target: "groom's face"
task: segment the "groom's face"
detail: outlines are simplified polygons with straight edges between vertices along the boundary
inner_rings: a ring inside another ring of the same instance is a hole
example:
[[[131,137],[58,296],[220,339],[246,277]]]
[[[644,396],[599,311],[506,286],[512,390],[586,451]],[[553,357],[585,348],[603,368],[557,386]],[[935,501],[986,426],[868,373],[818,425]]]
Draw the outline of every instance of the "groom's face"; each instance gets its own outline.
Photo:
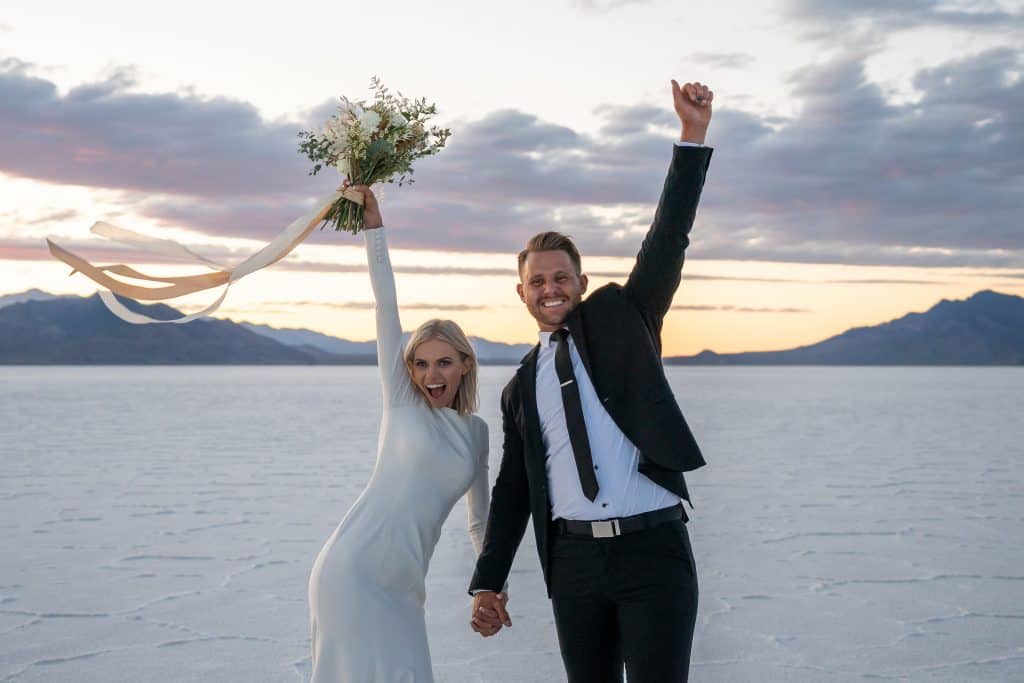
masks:
[[[517,292],[542,331],[554,331],[560,328],[566,317],[579,303],[587,287],[587,276],[577,272],[572,260],[566,251],[531,251],[527,256],[520,273],[521,281],[517,286]]]

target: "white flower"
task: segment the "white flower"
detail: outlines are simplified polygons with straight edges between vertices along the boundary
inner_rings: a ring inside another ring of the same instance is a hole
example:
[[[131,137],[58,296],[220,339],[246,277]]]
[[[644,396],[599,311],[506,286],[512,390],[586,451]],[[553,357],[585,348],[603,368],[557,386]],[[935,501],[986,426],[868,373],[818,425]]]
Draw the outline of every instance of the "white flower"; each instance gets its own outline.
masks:
[[[372,110],[365,110],[359,117],[359,125],[364,131],[369,132],[376,130],[380,123],[381,119],[380,115],[376,112]]]
[[[408,125],[408,121],[401,113],[397,111],[393,111],[388,114],[389,124],[394,127],[402,128]]]
[[[330,153],[336,157],[341,158],[345,157],[348,152],[348,145],[346,140],[335,140],[330,147]]]
[[[348,176],[350,172],[350,167],[349,162],[347,157],[340,157],[335,165],[341,175]]]
[[[344,141],[348,134],[348,126],[341,120],[337,117],[333,117],[325,124],[324,133],[324,137],[336,144],[340,141]]]

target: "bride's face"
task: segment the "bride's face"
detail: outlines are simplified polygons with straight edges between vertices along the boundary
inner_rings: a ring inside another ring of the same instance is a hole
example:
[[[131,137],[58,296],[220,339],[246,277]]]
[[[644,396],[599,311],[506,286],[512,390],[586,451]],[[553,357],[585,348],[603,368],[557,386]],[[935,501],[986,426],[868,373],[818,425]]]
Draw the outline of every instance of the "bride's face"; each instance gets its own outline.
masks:
[[[412,371],[412,381],[423,393],[433,408],[452,407],[463,377],[469,371],[469,367],[460,354],[450,343],[437,339],[432,339],[423,342],[417,346],[413,354]]]

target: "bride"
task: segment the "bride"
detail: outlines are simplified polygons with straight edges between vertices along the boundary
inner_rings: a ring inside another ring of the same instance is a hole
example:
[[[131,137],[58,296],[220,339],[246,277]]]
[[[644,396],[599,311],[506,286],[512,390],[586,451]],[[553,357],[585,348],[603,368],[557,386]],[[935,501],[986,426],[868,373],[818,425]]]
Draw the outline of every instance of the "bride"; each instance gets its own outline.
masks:
[[[424,615],[425,575],[443,523],[454,505],[468,490],[469,533],[478,556],[481,550],[488,507],[488,428],[483,419],[473,414],[477,406],[477,361],[473,350],[457,323],[432,319],[417,329],[403,351],[395,285],[378,204],[370,188],[359,185],[350,187],[364,196],[365,238],[370,276],[376,302],[377,347],[384,402],[376,465],[368,484],[321,550],[312,568],[309,587],[312,646],[312,683],[433,682]]]

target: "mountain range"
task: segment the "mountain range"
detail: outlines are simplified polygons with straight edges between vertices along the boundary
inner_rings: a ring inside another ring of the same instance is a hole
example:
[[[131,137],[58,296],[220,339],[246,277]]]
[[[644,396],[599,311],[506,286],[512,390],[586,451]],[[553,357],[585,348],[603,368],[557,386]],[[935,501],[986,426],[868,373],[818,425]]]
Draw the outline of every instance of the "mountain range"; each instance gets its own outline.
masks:
[[[375,364],[376,343],[351,341],[304,329],[281,329],[251,323],[209,318],[180,325],[131,325],[112,315],[98,297],[57,296],[36,289],[0,297],[0,364]],[[788,350],[723,354],[707,350],[694,356],[665,358],[665,365],[1024,365],[1024,298],[985,290],[963,300],[942,300],[926,312],[910,314],[876,326],[854,328],[820,342]],[[470,337],[482,364],[517,364],[531,345],[509,344]],[[181,313],[163,304],[146,305],[123,299],[127,307],[156,318],[180,317]]]
[[[186,324],[160,325],[131,325],[111,314],[99,297],[57,296],[36,290],[0,297],[0,364],[376,364],[376,341],[350,341],[303,329],[282,329],[256,324],[211,318],[199,319]],[[470,336],[481,364],[516,364],[531,346],[526,344],[512,345]],[[182,316],[180,312],[164,304],[145,305],[128,299],[121,299],[128,308],[158,319],[169,319]]]
[[[706,350],[694,356],[667,358],[664,363],[674,365],[1024,365],[1024,298],[984,289],[964,300],[942,300],[925,312],[908,314],[892,321],[869,327],[858,327],[816,343],[788,350],[721,354]]]

